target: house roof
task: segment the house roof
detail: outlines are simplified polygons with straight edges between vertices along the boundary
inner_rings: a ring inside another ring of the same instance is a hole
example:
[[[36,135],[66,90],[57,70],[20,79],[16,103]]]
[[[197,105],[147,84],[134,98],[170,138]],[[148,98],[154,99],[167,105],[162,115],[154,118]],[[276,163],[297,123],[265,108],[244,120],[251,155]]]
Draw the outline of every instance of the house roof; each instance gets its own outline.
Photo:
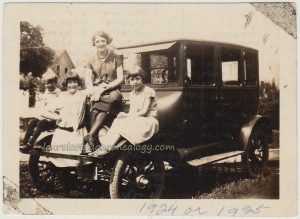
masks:
[[[64,49],[54,49],[56,55],[56,59],[57,59],[63,55],[65,55],[71,64],[73,69],[74,67],[75,69],[75,66],[70,56],[69,57],[69,53]]]
[[[63,49],[54,49],[55,52],[57,57],[61,56],[64,51],[67,51]]]

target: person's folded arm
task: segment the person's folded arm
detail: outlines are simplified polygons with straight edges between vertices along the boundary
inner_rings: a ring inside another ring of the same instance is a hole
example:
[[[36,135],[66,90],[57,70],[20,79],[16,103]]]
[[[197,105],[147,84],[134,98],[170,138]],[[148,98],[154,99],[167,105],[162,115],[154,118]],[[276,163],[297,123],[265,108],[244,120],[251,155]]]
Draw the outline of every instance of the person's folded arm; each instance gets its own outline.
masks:
[[[60,115],[56,113],[58,111],[63,108],[62,104],[63,98],[61,97],[57,99],[57,102],[50,104],[45,107],[41,110],[41,115],[44,119],[45,118],[53,120],[61,121],[62,119]]]
[[[124,77],[123,68],[120,66],[116,69],[117,77],[114,81],[110,82],[107,84],[103,84],[104,89],[107,90],[111,90],[116,88],[120,86],[124,81]]]
[[[54,112],[52,112],[48,110],[43,110],[42,114],[40,115],[44,118],[47,118],[48,119],[60,121],[62,119],[60,115]]]

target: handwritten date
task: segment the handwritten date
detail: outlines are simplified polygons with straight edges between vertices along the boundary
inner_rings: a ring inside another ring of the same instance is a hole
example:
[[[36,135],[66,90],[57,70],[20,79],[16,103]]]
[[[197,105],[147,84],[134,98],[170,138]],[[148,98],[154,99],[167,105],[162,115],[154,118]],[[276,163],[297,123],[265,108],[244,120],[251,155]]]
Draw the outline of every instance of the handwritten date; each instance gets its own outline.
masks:
[[[219,207],[221,208],[216,208],[214,212],[209,212],[203,208],[198,206],[199,207],[183,207],[179,205],[175,204],[169,204],[163,203],[161,204],[144,202],[139,211],[141,214],[162,215],[182,215],[189,216],[187,215],[194,216],[212,215],[219,216],[244,216],[259,215],[264,209],[269,208],[271,208],[263,204],[261,204],[256,206],[246,205],[242,207],[236,208],[229,208],[225,206]]]

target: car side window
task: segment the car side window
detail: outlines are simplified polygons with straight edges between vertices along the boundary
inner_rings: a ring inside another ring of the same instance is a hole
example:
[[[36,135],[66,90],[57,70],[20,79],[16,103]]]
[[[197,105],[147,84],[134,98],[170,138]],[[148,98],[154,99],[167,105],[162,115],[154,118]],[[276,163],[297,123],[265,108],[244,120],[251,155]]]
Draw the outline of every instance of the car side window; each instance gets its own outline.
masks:
[[[242,65],[241,64],[241,50],[236,48],[232,48],[222,47],[221,54],[221,62],[222,76],[222,80],[224,85],[239,85],[240,78],[239,73]]]
[[[251,85],[253,86],[258,84],[258,54],[253,52],[248,52],[248,50],[245,54],[245,69],[246,71],[245,76],[245,80],[247,85]]]
[[[187,76],[186,80],[189,84],[196,85],[211,85],[215,83],[215,69],[214,61],[215,51],[214,46],[210,45],[188,44],[186,48],[186,55],[187,61],[186,59],[187,67]]]

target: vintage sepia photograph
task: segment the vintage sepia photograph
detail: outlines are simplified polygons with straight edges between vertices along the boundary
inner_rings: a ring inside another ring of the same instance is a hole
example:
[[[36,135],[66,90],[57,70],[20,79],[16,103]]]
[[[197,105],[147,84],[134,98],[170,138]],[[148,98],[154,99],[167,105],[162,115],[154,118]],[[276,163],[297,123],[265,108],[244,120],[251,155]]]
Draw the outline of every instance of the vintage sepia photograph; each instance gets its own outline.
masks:
[[[296,96],[297,49],[296,4],[292,2],[255,2],[233,3],[224,3],[60,3],[7,3],[4,7],[4,39],[11,47],[6,46],[4,51],[4,100],[7,104],[4,113],[4,128],[12,127],[13,133],[4,135],[4,181],[4,214],[89,214],[217,216],[295,216],[297,209]],[[127,210],[121,208],[125,199],[133,205]],[[276,209],[284,200],[291,200],[289,206]],[[100,209],[92,203],[102,203]]]

